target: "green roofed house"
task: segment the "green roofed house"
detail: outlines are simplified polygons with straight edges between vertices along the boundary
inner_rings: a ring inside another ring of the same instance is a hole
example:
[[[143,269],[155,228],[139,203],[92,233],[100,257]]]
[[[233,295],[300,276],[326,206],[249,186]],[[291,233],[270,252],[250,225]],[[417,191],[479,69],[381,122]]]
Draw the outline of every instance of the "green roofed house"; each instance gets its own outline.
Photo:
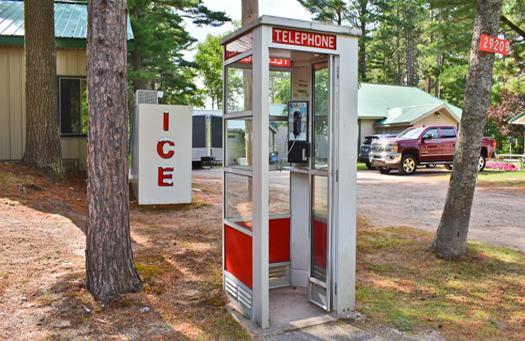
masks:
[[[55,35],[57,64],[58,110],[62,151],[66,168],[75,167],[80,170],[86,170],[87,148],[86,74],[87,32],[87,2],[69,1],[55,1]],[[0,161],[17,161],[21,159],[25,150],[26,118],[24,42],[24,1],[0,1]],[[134,37],[128,17],[128,49],[134,49]]]
[[[359,129],[358,133],[360,145],[366,136],[371,134],[398,133],[411,126],[424,125],[446,125],[459,126],[462,110],[416,87],[361,83],[358,92],[358,111]]]
[[[520,124],[525,125],[525,112],[522,113],[516,116],[510,120],[509,119],[509,123],[514,124]]]
[[[510,124],[518,124],[525,125],[525,112],[522,112],[522,113],[516,116],[510,120],[509,121]],[[525,134],[524,137],[525,139]]]

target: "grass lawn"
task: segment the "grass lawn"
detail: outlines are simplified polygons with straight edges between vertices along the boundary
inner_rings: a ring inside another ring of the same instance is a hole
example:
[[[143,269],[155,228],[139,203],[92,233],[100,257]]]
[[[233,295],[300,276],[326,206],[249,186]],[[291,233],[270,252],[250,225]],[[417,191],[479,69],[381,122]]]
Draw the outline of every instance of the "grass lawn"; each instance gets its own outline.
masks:
[[[484,183],[505,186],[510,186],[525,187],[525,171],[497,171],[489,170],[485,169],[484,171],[479,173],[478,178],[479,182]]]
[[[369,168],[367,168],[365,163],[358,162],[357,165],[357,170],[366,170]]]
[[[367,226],[366,221],[360,221],[357,237],[357,286],[356,295],[357,309],[374,321],[406,331],[434,329],[445,335],[448,340],[484,340],[525,339],[525,254],[503,247],[496,247],[476,242],[469,242],[469,251],[467,255],[452,261],[445,261],[426,251],[431,242],[433,234],[423,231],[405,227],[380,229]]]

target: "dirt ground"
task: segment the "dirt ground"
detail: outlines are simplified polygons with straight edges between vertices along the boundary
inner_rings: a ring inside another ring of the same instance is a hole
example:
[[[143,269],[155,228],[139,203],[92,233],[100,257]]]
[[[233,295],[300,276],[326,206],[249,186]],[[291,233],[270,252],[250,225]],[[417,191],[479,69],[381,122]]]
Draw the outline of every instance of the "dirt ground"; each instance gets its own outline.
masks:
[[[432,170],[419,170],[413,176],[403,176],[395,172],[384,176],[373,170],[363,170],[358,172],[357,212],[368,219],[371,224],[384,227],[391,226],[408,226],[422,229],[432,232],[436,231],[443,211],[450,175],[450,171],[438,169]],[[525,252],[525,192],[522,187],[500,187],[479,183],[476,187],[470,221],[468,239],[474,241],[480,241],[513,248]]]
[[[221,290],[221,252],[222,170],[201,170],[193,172],[193,204],[186,207],[140,207],[131,199],[130,223],[135,261],[145,285],[143,292],[127,295],[106,305],[93,299],[85,288],[85,275],[86,181],[82,176],[69,173],[67,181],[50,184],[38,173],[17,166],[1,164],[0,172],[0,340],[141,340],[232,339],[251,338],[228,315],[223,305],[227,301]],[[410,177],[392,175],[384,176],[375,171],[358,171],[358,214],[377,226],[407,225],[434,231],[438,224],[449,178],[439,171],[422,172]],[[477,186],[469,238],[525,250],[523,190],[490,186]],[[271,198],[286,197],[289,181],[285,173],[274,173],[271,179]],[[273,211],[282,213],[286,205],[280,199],[270,203]]]
[[[68,180],[51,184],[41,175],[26,168],[1,164],[0,172],[0,340],[183,340],[244,339],[248,335],[229,315],[224,306],[227,301],[221,290],[221,202],[222,180],[193,176],[193,204],[170,207],[139,207],[131,197],[130,218],[133,256],[145,288],[141,292],[125,295],[118,299],[105,304],[94,300],[85,287],[86,180],[82,177],[68,172]]]

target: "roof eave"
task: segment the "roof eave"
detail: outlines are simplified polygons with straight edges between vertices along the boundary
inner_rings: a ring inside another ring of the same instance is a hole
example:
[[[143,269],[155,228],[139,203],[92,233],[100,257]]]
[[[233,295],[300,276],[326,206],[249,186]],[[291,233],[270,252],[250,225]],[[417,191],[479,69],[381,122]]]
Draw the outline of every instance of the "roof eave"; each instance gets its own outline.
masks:
[[[55,44],[57,48],[80,48],[87,49],[87,43],[86,39],[55,39]],[[6,45],[17,46],[24,46],[24,36],[0,36],[0,46]],[[128,40],[127,45],[128,51],[133,51],[135,47],[134,40]]]
[[[522,113],[516,116],[510,120],[509,121],[510,124],[521,124],[525,125],[525,112]]]

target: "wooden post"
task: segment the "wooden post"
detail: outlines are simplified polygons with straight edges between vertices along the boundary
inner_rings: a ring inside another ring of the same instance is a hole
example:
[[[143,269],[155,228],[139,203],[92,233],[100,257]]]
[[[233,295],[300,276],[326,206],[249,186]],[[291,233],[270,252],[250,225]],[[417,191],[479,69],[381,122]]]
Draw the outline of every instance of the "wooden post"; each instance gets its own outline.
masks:
[[[245,69],[243,72],[244,110],[252,110],[253,97],[253,71],[249,69]],[[242,0],[242,26],[244,26],[258,17],[258,0]],[[246,121],[245,126],[245,148],[246,160],[248,165],[253,165],[253,121]],[[253,198],[252,191],[252,182],[248,180],[248,200],[251,202]]]

